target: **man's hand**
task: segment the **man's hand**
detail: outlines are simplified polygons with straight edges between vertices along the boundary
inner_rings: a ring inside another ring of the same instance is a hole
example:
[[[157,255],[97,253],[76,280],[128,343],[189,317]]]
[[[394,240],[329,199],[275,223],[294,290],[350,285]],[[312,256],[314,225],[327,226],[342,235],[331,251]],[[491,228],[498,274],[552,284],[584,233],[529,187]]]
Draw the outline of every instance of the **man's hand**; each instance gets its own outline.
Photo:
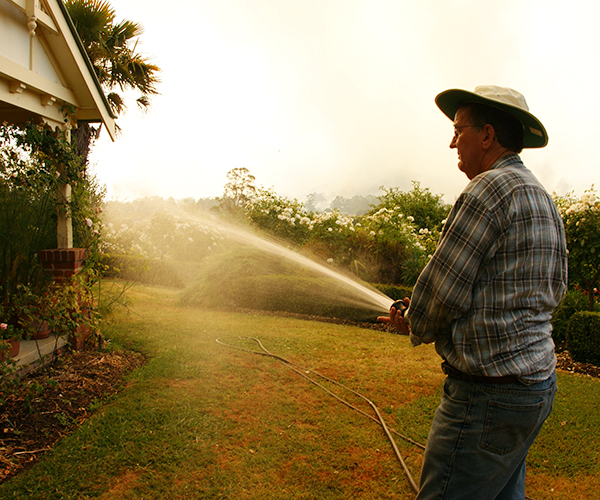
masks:
[[[409,335],[410,331],[410,327],[409,326],[404,319],[404,313],[410,304],[410,300],[408,297],[403,300],[404,307],[401,306],[397,308],[393,306],[390,309],[389,316],[381,316],[376,319],[381,322],[393,325],[397,330],[406,335]]]

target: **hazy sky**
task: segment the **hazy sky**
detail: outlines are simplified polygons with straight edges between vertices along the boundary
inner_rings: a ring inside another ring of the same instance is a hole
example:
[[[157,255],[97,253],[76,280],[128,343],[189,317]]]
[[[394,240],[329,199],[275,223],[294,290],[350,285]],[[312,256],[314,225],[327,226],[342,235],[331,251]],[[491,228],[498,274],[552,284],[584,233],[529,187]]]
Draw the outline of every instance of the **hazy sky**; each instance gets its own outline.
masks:
[[[104,133],[92,153],[93,171],[108,190],[108,199],[128,200],[151,195],[179,198],[220,197],[229,170],[245,166],[256,178],[256,185],[274,189],[279,195],[304,201],[309,192],[324,193],[327,197],[378,194],[381,186],[410,190],[413,179],[451,203],[469,181],[457,168],[456,151],[448,148],[453,130],[451,123],[436,107],[433,97],[450,87],[471,90],[480,83],[512,87],[525,95],[531,111],[544,123],[550,137],[547,148],[527,150],[521,156],[549,191],[582,193],[599,179],[595,150],[600,117],[599,83],[600,5],[596,0],[503,0],[181,0],[172,4],[142,0],[110,0],[119,20],[125,18],[141,23],[145,29],[137,49],[162,68],[160,91],[148,113],[139,113],[133,100],[126,115],[118,119],[123,134],[112,144]]]

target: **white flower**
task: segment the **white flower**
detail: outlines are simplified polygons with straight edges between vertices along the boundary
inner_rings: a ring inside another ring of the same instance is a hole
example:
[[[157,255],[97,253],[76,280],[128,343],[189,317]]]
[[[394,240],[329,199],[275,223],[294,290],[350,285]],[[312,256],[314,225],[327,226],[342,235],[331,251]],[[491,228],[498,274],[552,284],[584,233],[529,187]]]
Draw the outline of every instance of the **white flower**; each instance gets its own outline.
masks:
[[[597,199],[596,194],[592,193],[587,192],[589,193],[584,193],[581,197],[580,201],[585,204],[592,205],[596,203]]]
[[[92,227],[93,223],[93,222],[90,218],[86,218],[85,221],[88,227]]]

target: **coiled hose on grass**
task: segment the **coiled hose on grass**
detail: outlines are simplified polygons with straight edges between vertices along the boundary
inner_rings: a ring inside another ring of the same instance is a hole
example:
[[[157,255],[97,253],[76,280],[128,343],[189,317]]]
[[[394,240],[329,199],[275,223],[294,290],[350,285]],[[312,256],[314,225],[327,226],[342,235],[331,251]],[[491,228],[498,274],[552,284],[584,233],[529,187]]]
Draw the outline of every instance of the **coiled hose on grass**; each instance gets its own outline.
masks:
[[[241,339],[252,340],[258,344],[262,351],[257,351],[240,347],[226,343],[217,338],[216,342],[224,346],[235,349],[276,359],[313,384],[322,389],[336,399],[350,408],[378,423],[383,428],[402,467],[413,490],[418,494],[418,487],[411,474],[393,438],[392,433],[420,448],[425,449],[423,445],[393,430],[388,428],[376,405],[366,397],[354,390],[346,386],[319,373],[300,366],[278,355],[269,352],[258,339],[251,337],[238,337]],[[327,388],[306,374],[312,374],[348,391],[367,402],[372,408],[375,413],[376,417],[368,414],[337,395]]]

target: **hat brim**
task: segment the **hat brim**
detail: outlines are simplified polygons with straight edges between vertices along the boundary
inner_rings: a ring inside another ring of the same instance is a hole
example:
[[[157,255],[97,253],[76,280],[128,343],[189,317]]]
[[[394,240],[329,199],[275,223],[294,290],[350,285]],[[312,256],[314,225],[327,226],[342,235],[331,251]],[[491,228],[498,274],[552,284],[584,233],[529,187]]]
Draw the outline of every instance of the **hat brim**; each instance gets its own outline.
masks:
[[[532,114],[518,107],[481,96],[475,93],[459,89],[451,89],[440,93],[436,96],[435,101],[438,107],[450,120],[454,120],[456,112],[461,105],[467,102],[481,103],[487,105],[497,108],[510,114],[519,120],[524,125],[523,148],[538,148],[545,147],[548,142],[548,135],[542,123]]]

